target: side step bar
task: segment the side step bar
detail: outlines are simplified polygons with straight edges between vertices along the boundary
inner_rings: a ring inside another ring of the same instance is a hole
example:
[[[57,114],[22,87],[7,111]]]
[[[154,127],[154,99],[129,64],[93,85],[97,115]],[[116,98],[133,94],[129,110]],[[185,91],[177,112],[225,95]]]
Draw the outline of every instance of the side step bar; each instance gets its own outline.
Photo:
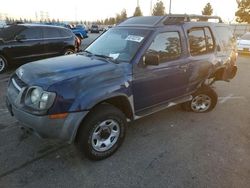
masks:
[[[192,100],[192,95],[188,95],[190,96],[187,96],[175,99],[175,100],[163,103],[147,108],[135,113],[134,121],[135,120],[136,120],[146,116],[150,115],[154,113],[168,108],[185,102]]]

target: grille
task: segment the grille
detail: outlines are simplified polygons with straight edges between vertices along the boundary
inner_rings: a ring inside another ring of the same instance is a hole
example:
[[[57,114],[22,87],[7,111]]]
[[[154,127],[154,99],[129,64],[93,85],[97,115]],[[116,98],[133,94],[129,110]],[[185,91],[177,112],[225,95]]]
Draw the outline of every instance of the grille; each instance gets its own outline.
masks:
[[[15,85],[14,83],[15,88],[16,86],[18,90],[19,90],[24,87],[27,87],[27,84],[20,79],[15,73],[12,78],[15,82],[17,84]]]

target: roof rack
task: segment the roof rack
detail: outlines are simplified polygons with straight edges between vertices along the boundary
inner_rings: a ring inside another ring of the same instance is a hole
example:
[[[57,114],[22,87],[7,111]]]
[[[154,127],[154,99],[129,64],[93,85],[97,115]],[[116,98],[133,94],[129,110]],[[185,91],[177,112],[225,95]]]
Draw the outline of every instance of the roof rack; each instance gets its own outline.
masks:
[[[210,20],[218,20],[219,23],[223,23],[222,19],[218,16],[214,16],[200,15],[196,15],[180,14],[170,14],[166,15],[163,22],[165,25],[169,24],[178,23],[191,22],[193,21],[200,22],[198,21],[207,22]]]

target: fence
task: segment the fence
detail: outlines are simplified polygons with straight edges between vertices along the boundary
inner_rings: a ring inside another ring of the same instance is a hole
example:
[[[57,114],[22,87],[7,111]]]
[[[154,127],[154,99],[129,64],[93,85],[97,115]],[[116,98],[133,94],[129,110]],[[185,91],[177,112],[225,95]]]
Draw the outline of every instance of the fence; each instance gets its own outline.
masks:
[[[235,36],[241,36],[247,32],[250,32],[250,24],[230,24],[230,26]]]

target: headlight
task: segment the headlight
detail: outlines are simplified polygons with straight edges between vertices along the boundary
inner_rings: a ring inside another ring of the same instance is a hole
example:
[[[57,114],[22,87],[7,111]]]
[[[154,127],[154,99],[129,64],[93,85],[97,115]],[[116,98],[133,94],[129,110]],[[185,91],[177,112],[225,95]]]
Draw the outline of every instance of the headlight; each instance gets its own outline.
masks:
[[[49,94],[47,93],[43,93],[41,97],[41,99],[39,104],[39,108],[41,109],[45,109],[47,104],[49,100]]]
[[[37,89],[33,89],[31,93],[30,98],[32,103],[35,104],[39,101],[41,95],[41,91],[40,90],[36,88]]]
[[[56,96],[56,94],[52,92],[48,92],[43,90],[42,88],[34,86],[33,86],[28,89],[25,99],[25,104],[28,106],[33,108],[37,110],[46,110],[50,108],[52,106]]]

